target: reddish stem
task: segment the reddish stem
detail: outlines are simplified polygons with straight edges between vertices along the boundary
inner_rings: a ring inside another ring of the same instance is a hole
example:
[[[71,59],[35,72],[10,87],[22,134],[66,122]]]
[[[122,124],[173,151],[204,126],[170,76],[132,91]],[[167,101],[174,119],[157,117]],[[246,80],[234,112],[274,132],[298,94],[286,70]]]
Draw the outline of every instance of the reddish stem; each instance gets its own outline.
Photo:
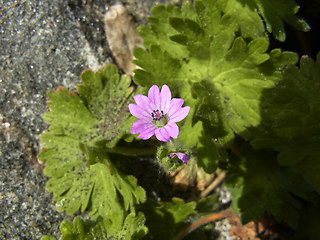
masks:
[[[223,211],[216,213],[210,215],[199,219],[187,227],[185,228],[174,237],[173,240],[180,240],[184,238],[187,235],[198,228],[213,221],[222,220],[220,219],[226,218],[232,216],[232,211],[230,210],[225,210],[227,211]]]

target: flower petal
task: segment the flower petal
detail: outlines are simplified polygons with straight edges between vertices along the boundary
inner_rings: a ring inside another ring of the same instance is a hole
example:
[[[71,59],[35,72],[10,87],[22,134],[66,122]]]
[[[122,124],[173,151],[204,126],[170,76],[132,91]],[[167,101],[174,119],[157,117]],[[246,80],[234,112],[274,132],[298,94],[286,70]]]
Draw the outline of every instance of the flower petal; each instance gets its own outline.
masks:
[[[160,128],[155,130],[155,134],[156,138],[160,141],[169,142],[170,140],[170,135],[166,130],[164,127]]]
[[[133,97],[139,107],[144,108],[151,116],[151,113],[154,111],[152,110],[156,110],[156,107],[152,101],[147,97],[143,95],[138,94]]]
[[[150,138],[151,136],[155,135],[155,131],[157,128],[152,124],[149,126],[143,131],[141,133],[137,138],[142,138],[140,139],[146,140]]]
[[[173,115],[168,115],[169,124],[173,122],[178,122],[184,119],[188,114],[190,110],[190,107],[188,106],[181,108],[177,111],[172,114]]]
[[[169,154],[170,158],[174,158],[172,157],[176,156],[182,161],[186,164],[187,164],[188,160],[190,157],[190,155],[183,153],[171,153]]]
[[[173,98],[170,102],[169,110],[168,110],[167,114],[170,119],[171,114],[172,115],[179,110],[182,106],[184,102],[184,100],[179,98]]]
[[[154,103],[157,108],[158,109],[152,109],[155,110],[161,110],[160,107],[161,107],[160,104],[160,94],[159,89],[157,85],[153,85],[149,90],[148,93],[148,98]]]
[[[140,133],[144,131],[149,128],[150,128],[149,124],[153,125],[153,124],[148,122],[144,120],[140,120],[140,119],[136,121],[132,124],[130,132],[132,133],[130,134],[135,134]]]
[[[164,113],[165,115],[168,111],[170,106],[171,96],[171,92],[168,86],[167,85],[163,85],[161,89],[160,98],[161,99],[160,110],[162,110]]]
[[[137,105],[133,104],[129,104],[129,110],[132,115],[140,119],[144,119],[143,120],[151,122],[152,120],[152,118],[151,113],[148,113],[147,110]]]
[[[164,129],[169,133],[170,137],[174,138],[175,139],[177,138],[179,133],[179,129],[176,123],[174,122],[169,124],[168,124],[162,128],[166,128]]]
[[[154,132],[156,128],[151,122],[147,122],[143,120],[138,120],[133,123],[133,124],[130,131],[133,134],[141,133],[140,134],[137,138],[140,138],[145,140],[150,138],[150,137],[154,135]]]

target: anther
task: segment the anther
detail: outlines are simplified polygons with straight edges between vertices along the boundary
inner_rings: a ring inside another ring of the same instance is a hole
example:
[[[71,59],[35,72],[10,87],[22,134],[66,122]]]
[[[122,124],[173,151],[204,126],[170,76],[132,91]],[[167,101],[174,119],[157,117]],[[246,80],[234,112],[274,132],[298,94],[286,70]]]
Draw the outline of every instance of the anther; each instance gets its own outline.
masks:
[[[160,112],[159,110],[153,110],[153,113],[152,111],[151,115],[153,119],[153,121],[160,121],[164,116],[163,111]]]

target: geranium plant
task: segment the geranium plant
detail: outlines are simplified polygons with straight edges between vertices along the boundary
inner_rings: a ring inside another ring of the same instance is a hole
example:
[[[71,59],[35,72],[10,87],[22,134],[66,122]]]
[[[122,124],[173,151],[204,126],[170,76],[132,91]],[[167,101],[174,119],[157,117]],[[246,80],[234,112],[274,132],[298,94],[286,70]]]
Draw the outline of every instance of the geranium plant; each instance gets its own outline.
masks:
[[[120,76],[115,66],[107,65],[95,73],[89,70],[83,72],[81,78],[83,82],[74,93],[60,87],[56,92],[49,92],[48,110],[44,119],[50,126],[48,132],[42,135],[44,146],[38,158],[46,164],[44,174],[50,178],[46,188],[53,193],[57,209],[70,214],[77,214],[73,222],[65,221],[61,224],[62,239],[183,239],[206,239],[213,232],[204,225],[233,214],[240,217],[243,224],[270,217],[285,230],[288,238],[315,239],[317,234],[320,186],[319,172],[320,150],[319,132],[320,70],[320,54],[316,62],[304,55],[299,61],[297,54],[269,48],[268,34],[272,33],[279,41],[285,41],[284,22],[304,31],[310,30],[307,23],[295,15],[299,6],[292,0],[198,0],[193,3],[185,2],[180,8],[172,5],[159,5],[153,8],[148,25],[139,27],[138,31],[144,40],[144,48],[136,48],[134,62],[139,68],[134,71],[133,81],[125,75]],[[232,199],[227,205],[221,203],[214,190],[220,183],[231,193]],[[150,176],[161,184],[151,186],[144,176],[148,176],[150,167],[158,172]],[[53,238],[46,235],[43,239]]]

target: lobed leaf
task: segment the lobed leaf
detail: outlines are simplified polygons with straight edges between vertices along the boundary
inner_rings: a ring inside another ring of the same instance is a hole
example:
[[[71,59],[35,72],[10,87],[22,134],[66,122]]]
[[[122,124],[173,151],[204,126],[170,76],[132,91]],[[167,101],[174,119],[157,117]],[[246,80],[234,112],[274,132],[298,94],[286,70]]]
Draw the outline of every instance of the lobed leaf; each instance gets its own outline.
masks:
[[[280,1],[274,0],[255,0],[255,4],[259,12],[263,18],[265,22],[267,31],[271,33],[271,31],[277,40],[281,41],[285,41],[286,37],[285,31],[285,27],[284,23],[290,24],[292,26],[301,31],[309,31],[310,28],[306,21],[296,16],[299,9],[299,7],[294,0],[284,0]]]
[[[259,151],[255,152],[249,147],[245,146],[241,148],[239,156],[231,155],[228,173],[228,179],[226,184],[233,197],[232,206],[235,212],[241,212],[242,223],[245,224],[253,220],[257,220],[262,218],[266,212],[271,213],[278,222],[286,222],[291,228],[296,228],[300,219],[300,210],[302,203],[294,195],[307,200],[311,198],[315,198],[310,185],[306,184],[296,175],[289,170],[278,165],[275,158],[275,154],[269,151]]]
[[[226,8],[230,9],[231,3],[224,4],[220,1],[201,0],[192,4],[186,3],[179,9],[171,5],[155,7],[149,24],[140,28],[140,33],[144,39],[144,44],[147,49],[136,49],[135,54],[136,58],[135,63],[142,68],[135,71],[134,81],[140,85],[148,87],[154,84],[160,85],[167,84],[173,91],[173,96],[178,96],[185,99],[185,105],[190,106],[191,110],[189,114],[192,118],[187,118],[180,129],[179,138],[187,147],[201,149],[198,162],[206,171],[211,172],[215,170],[219,160],[224,160],[226,155],[220,146],[228,146],[232,143],[235,133],[247,138],[255,137],[254,133],[246,130],[251,127],[257,127],[261,121],[261,102],[268,98],[265,90],[273,88],[280,79],[282,69],[289,64],[295,64],[297,60],[296,54],[276,50],[266,53],[269,45],[267,39],[257,33],[262,30],[254,24],[253,28],[259,29],[249,38],[247,33],[246,38],[238,37],[239,19],[231,17],[224,12]],[[202,136],[206,131],[212,139]],[[211,148],[215,149],[212,154],[206,150]],[[203,123],[198,123],[199,119]]]
[[[309,57],[303,57],[300,61],[300,69],[295,66],[288,66],[284,72],[282,80],[272,92],[273,97],[264,103],[262,115],[264,119],[263,124],[265,133],[256,138],[252,143],[256,148],[272,148],[280,151],[278,158],[280,164],[289,167],[297,174],[302,176],[307,183],[311,184],[318,193],[320,193],[320,180],[318,172],[320,171],[319,165],[320,153],[319,149],[320,143],[320,125],[319,121],[320,111],[318,106],[320,86],[320,54],[318,54],[317,61],[313,62]]]
[[[146,224],[150,231],[147,234],[144,239],[172,239],[181,230],[200,218],[211,214],[214,212],[218,211],[219,205],[218,200],[218,196],[212,195],[207,198],[201,199],[198,203],[192,202],[185,203],[185,201],[181,199],[177,198],[172,198],[172,202],[161,202],[147,201],[141,205],[140,210],[145,213],[146,219]],[[197,230],[188,236],[188,239],[207,239],[207,237],[202,230],[198,231]]]
[[[171,202],[164,202],[156,203],[152,201],[149,201],[142,205],[140,209],[146,216],[146,224],[149,229],[149,232],[145,239],[172,239],[174,235],[180,230],[182,226],[185,226],[184,219],[185,221],[186,217],[196,212],[195,211],[196,203],[194,202],[185,203],[183,199],[173,198]]]
[[[317,227],[320,223],[318,214],[320,210],[319,205],[319,200],[318,198],[318,202],[306,204],[303,208],[301,212],[302,212],[301,216],[301,220],[296,232],[295,231],[293,239],[297,240],[300,239],[316,239],[318,238],[318,234]]]
[[[60,226],[60,228],[62,235],[61,240],[78,240],[111,239],[117,239],[119,240],[124,239],[128,240],[133,239],[140,239],[146,234],[147,230],[144,225],[145,217],[140,213],[137,215],[132,212],[126,218],[122,229],[119,230],[119,226],[114,226],[111,228],[106,229],[106,222],[101,217],[94,221],[90,220],[84,220],[79,217],[74,218],[73,222],[67,221],[63,221]],[[115,228],[118,229],[117,232],[108,231]]]
[[[285,41],[286,37],[285,28],[285,23],[301,31],[309,31],[310,28],[306,21],[296,15],[299,9],[299,7],[294,0],[284,0],[280,1],[274,0],[218,0],[216,2],[221,10],[225,13],[225,15],[237,22],[240,30],[240,35],[246,38],[250,38],[265,37],[265,27],[268,32],[273,34],[276,39],[280,41]]]
[[[78,211],[87,211],[94,221],[101,217],[108,228],[108,235],[121,230],[127,221],[136,221],[132,218],[125,220],[134,209],[134,204],[145,201],[145,191],[138,186],[135,178],[124,174],[113,165],[108,153],[108,147],[112,146],[125,134],[129,132],[130,124],[130,115],[127,107],[132,90],[129,78],[119,76],[117,68],[111,65],[107,66],[95,73],[86,70],[82,75],[83,85],[78,86],[78,95],[63,88],[59,88],[56,92],[48,92],[49,100],[48,104],[49,110],[45,115],[44,120],[50,125],[49,131],[41,136],[44,146],[38,158],[46,164],[44,174],[50,178],[47,183],[47,190],[53,193],[57,209],[72,215]]]
[[[62,234],[61,240],[77,240],[75,239],[83,240],[104,239],[108,238],[107,237],[105,226],[102,219],[99,219],[95,221],[89,220],[83,220],[79,217],[75,217],[77,218],[74,218],[73,222],[67,221],[63,221],[60,226],[60,230]]]

